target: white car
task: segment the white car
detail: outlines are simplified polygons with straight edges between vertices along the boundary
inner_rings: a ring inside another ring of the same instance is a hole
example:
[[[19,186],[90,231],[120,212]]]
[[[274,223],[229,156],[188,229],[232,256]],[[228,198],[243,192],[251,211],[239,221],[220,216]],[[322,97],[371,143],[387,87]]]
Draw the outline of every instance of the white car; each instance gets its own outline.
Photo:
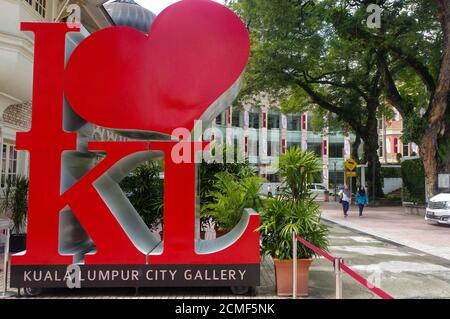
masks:
[[[428,203],[426,210],[425,220],[430,223],[446,224],[450,224],[450,191],[445,193],[441,193],[431,198]]]
[[[322,201],[325,197],[325,192],[329,192],[328,188],[324,185],[319,183],[312,183],[311,185],[310,183],[309,189],[313,195],[317,195],[317,199],[322,199]]]

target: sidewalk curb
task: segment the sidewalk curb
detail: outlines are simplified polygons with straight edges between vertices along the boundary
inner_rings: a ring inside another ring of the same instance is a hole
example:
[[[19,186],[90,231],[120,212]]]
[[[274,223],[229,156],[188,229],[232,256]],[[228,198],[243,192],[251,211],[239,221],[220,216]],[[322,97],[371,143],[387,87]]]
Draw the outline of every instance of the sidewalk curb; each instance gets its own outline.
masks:
[[[379,232],[374,231],[365,227],[354,224],[350,222],[340,220],[330,217],[326,217],[322,215],[322,219],[331,223],[336,224],[344,228],[357,231],[377,238],[382,241],[388,242],[391,244],[398,246],[405,246],[422,252],[427,254],[445,259],[450,261],[450,253],[444,253],[436,251],[434,247],[426,245],[421,244],[415,241],[412,241],[395,238]]]

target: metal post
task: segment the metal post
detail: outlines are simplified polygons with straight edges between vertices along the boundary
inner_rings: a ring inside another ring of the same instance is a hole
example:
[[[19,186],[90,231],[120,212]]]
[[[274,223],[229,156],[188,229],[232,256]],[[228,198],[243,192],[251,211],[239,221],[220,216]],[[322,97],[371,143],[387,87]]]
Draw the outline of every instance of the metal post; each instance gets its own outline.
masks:
[[[343,263],[343,259],[339,257],[336,257],[333,261],[334,266],[334,270],[336,278],[336,299],[342,299],[342,278],[341,263]]]
[[[372,201],[375,202],[376,198],[376,183],[375,179],[376,173],[375,174],[376,166],[376,157],[377,155],[375,154],[372,160],[372,179],[373,197]]]
[[[366,184],[365,171],[365,167],[367,166],[363,165],[360,165],[361,171],[361,186],[364,186],[366,189]]]
[[[8,226],[6,229],[6,237],[4,251],[3,273],[3,290],[0,294],[0,298],[5,298],[10,297],[14,295],[15,294],[7,290],[8,281],[9,263],[9,254],[10,230]]]
[[[337,163],[335,161],[334,164],[334,201],[337,202],[337,176],[336,167]]]
[[[350,199],[349,206],[353,205],[352,204],[353,198],[353,177],[351,176],[349,177],[350,183]]]
[[[296,234],[294,233],[292,234],[293,246],[293,277],[293,299],[296,299],[297,293],[297,243]]]

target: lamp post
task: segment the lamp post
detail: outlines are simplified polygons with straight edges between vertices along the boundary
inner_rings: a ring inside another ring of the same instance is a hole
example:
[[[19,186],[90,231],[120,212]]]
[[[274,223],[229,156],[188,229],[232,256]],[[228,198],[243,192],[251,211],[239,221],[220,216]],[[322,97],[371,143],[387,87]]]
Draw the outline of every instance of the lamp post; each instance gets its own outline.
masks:
[[[336,203],[337,199],[337,176],[336,167],[337,163],[335,161],[334,163],[334,199]]]

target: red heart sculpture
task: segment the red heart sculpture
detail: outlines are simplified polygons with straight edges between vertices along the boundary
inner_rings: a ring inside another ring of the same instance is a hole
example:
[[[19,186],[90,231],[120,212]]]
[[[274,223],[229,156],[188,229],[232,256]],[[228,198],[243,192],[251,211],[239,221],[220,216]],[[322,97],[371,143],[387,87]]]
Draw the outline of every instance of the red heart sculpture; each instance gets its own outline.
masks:
[[[163,11],[155,20],[148,35],[129,27],[111,27],[95,32],[81,43],[73,53],[67,65],[65,77],[65,92],[67,99],[76,113],[86,120],[100,126],[122,130],[143,130],[171,134],[174,128],[182,127],[191,130],[195,120],[237,80],[242,73],[248,61],[250,46],[248,31],[240,19],[234,13],[224,6],[208,0],[185,0],[174,4]]]

